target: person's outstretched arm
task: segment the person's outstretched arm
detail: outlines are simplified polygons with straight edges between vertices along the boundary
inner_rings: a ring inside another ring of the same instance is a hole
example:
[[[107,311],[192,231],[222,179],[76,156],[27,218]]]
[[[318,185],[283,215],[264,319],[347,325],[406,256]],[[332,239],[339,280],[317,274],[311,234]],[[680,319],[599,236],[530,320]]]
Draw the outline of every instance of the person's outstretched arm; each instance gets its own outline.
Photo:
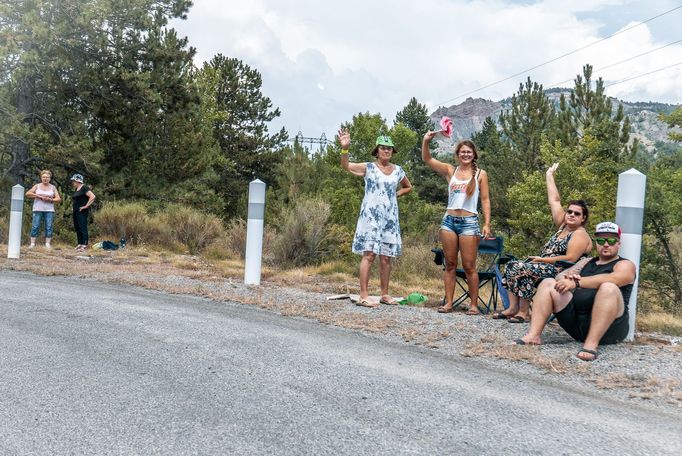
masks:
[[[366,170],[366,163],[356,163],[350,162],[348,157],[350,144],[350,132],[346,129],[341,129],[338,131],[338,135],[341,146],[341,166],[346,170],[357,176],[364,177]]]
[[[553,221],[555,226],[559,227],[564,224],[565,213],[561,204],[560,195],[554,179],[554,174],[559,164],[555,163],[547,169],[546,176],[547,194]]]
[[[429,144],[438,132],[433,131],[429,131],[423,136],[422,149],[422,159],[426,164],[440,175],[447,181],[451,178],[452,166],[441,162],[431,156]]]

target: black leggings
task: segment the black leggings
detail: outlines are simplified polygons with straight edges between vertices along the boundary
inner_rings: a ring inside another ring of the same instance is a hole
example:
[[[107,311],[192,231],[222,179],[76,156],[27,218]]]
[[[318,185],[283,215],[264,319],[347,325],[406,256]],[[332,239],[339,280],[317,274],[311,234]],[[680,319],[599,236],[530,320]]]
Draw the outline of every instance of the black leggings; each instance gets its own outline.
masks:
[[[74,226],[77,236],[77,241],[79,245],[88,245],[88,223],[89,209],[82,211],[73,211],[73,220]]]

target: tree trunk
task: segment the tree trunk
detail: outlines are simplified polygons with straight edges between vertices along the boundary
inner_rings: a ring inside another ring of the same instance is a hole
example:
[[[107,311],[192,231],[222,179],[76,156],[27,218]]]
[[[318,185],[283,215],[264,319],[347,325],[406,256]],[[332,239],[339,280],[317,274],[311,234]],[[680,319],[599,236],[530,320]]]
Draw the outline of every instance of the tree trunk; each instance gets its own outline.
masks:
[[[24,185],[24,180],[28,175],[27,165],[30,161],[30,151],[28,142],[18,138],[13,140],[10,146],[10,155],[12,160],[7,173],[11,180],[13,185],[20,184]],[[33,124],[34,93],[34,86],[32,77],[25,77],[19,86],[16,95],[16,109],[25,123]]]

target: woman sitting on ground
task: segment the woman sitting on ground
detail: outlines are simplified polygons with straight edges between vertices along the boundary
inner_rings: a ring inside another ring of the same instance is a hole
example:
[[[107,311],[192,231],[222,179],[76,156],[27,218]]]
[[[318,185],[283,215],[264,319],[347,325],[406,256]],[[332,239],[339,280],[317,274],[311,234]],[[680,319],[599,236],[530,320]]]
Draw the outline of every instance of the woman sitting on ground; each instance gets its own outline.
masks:
[[[589,213],[585,202],[581,200],[570,200],[568,206],[565,211],[561,205],[560,196],[554,180],[554,174],[558,166],[557,162],[547,170],[546,179],[549,203],[554,223],[559,229],[544,246],[539,256],[531,256],[525,261],[514,260],[507,263],[502,284],[508,293],[510,305],[508,309],[493,314],[493,319],[504,319],[513,323],[523,323],[529,321],[529,314],[530,302],[535,292],[535,286],[541,279],[554,277],[562,270],[556,263],[560,261],[577,262],[582,256],[589,256],[592,246],[591,238],[585,229]]]

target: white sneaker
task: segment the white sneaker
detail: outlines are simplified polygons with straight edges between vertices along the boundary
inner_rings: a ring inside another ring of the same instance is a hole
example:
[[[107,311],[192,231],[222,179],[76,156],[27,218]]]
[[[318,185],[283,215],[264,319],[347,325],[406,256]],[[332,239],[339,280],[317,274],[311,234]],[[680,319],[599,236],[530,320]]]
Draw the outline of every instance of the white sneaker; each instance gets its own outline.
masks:
[[[45,244],[45,249],[50,250],[51,250],[51,245],[49,244]]]
[[[34,249],[35,248],[35,244],[30,244],[28,248],[30,249]]]

